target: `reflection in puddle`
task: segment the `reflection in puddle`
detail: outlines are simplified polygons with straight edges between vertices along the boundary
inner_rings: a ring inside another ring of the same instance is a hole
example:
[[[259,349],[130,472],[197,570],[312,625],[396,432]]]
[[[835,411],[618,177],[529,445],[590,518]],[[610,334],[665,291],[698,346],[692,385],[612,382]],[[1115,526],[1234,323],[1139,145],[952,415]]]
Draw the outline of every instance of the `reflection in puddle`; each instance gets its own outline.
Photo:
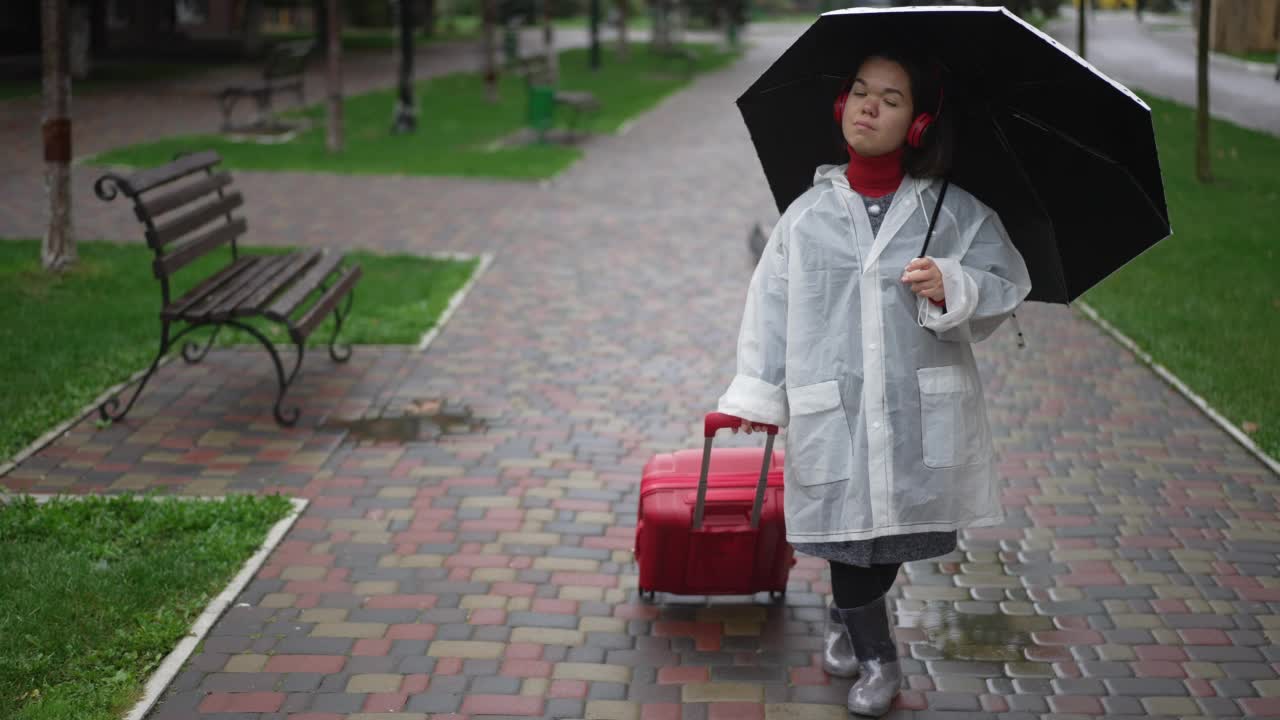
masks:
[[[901,626],[918,628],[926,634],[930,645],[940,651],[944,659],[1015,662],[1023,659],[1023,648],[1032,644],[1031,632],[1053,629],[1052,619],[1046,617],[1007,615],[999,612],[991,614],[974,614],[958,612],[953,603],[929,603],[920,610],[900,610],[899,617]]]
[[[403,414],[395,416],[351,419],[327,418],[321,424],[321,428],[346,430],[349,440],[361,442],[377,442],[406,443],[423,440],[429,440],[444,434],[465,434],[483,432],[488,425],[484,420],[473,415],[470,408],[446,409],[444,403],[438,400],[422,400],[409,403],[402,410]]]

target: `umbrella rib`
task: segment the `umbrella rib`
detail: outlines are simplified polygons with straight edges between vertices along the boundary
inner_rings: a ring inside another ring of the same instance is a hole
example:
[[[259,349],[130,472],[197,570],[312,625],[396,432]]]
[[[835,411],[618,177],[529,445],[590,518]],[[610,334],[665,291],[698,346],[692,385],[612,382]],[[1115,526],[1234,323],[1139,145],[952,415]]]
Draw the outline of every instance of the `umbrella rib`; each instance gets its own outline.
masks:
[[[784,83],[764,89],[757,90],[751,93],[751,99],[744,96],[739,98],[737,102],[741,105],[745,102],[749,104],[758,97],[775,91],[784,89],[792,86],[811,82],[815,79],[843,80],[844,78],[824,73],[819,73],[809,77],[794,78]]]
[[[1021,177],[1026,184],[1040,209],[1046,218],[1051,218],[1046,207],[1030,177],[996,117],[994,113],[989,116],[993,128],[998,139],[1008,156],[1011,157]],[[1056,233],[1050,220],[1049,224],[1049,232],[1059,261],[1054,266],[1062,290],[1069,303],[1070,293],[1062,268],[1062,256]]]
[[[1103,161],[1117,165],[1121,165],[1115,159],[1096,149],[1084,144],[1068,134],[1015,106],[1008,106],[1011,116],[1054,136],[1067,143]]]
[[[1061,140],[1091,155],[1120,169],[1147,203],[1149,207],[1157,217],[1161,217],[1162,213],[1143,186],[1132,173],[1128,166],[1097,150],[1081,142],[1062,131],[1014,106],[1009,106],[1011,116],[1056,137]],[[1001,142],[1008,142],[1003,137]],[[1167,218],[1163,220],[1167,225]]]

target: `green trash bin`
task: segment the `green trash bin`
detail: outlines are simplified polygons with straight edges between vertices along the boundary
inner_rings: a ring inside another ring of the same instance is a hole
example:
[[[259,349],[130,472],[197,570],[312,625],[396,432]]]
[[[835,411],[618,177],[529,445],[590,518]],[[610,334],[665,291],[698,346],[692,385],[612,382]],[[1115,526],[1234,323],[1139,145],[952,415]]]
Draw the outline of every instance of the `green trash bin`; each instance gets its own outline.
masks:
[[[546,132],[552,127],[554,116],[554,87],[549,85],[534,85],[529,86],[529,124],[538,134],[540,141],[544,141]]]

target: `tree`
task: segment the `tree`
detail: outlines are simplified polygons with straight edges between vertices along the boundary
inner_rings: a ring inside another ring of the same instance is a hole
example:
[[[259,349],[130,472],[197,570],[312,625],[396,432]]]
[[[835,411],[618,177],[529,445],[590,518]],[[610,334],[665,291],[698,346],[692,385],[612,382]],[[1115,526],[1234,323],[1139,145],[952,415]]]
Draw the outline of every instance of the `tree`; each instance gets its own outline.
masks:
[[[43,117],[42,122],[43,149],[46,166],[45,177],[49,211],[49,225],[43,239],[41,253],[42,266],[46,271],[60,272],[75,264],[77,255],[73,229],[70,167],[71,153],[71,135],[69,55],[68,0],[42,0]]]
[[[498,101],[497,79],[497,65],[495,55],[495,42],[496,22],[494,0],[481,0],[482,10],[482,50],[483,56],[484,78],[488,100],[495,103]]]
[[[617,4],[618,14],[618,59],[625,60],[628,56],[629,51],[628,44],[627,28],[629,16],[629,0],[618,0]]]
[[[344,140],[341,62],[341,19],[338,0],[327,0],[327,27],[325,28],[327,36],[327,91],[328,97],[326,146],[329,152],[338,153],[343,150]]]
[[[600,30],[601,0],[589,0],[589,66],[594,71],[599,70],[601,63]]]
[[[554,86],[558,80],[558,56],[555,48],[554,41],[552,4],[551,0],[541,0],[543,15],[544,50],[547,66],[548,82]]]
[[[1199,0],[1197,46],[1197,74],[1196,171],[1198,180],[1203,183],[1212,182],[1209,130],[1209,63],[1208,65],[1211,0]]]
[[[1086,33],[1087,5],[1090,0],[1079,0],[1078,22],[1077,45],[1077,53],[1082,58],[1086,58]]]
[[[398,97],[392,129],[392,133],[413,133],[416,129],[416,109],[413,96],[413,68],[414,52],[413,37],[415,29],[412,14],[413,0],[398,0],[398,16],[400,35],[400,57]]]

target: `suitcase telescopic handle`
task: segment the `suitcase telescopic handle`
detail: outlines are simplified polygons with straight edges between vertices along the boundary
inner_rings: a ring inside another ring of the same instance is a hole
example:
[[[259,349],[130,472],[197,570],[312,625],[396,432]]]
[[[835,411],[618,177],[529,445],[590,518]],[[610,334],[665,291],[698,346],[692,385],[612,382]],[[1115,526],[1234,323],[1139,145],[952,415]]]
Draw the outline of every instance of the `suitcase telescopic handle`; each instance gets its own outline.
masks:
[[[713,412],[706,415],[704,421],[704,446],[692,528],[697,531],[701,528],[708,485],[708,480],[712,446],[715,433],[722,429],[740,427],[744,421],[740,418],[722,413]],[[766,425],[767,436],[760,479],[757,486],[751,516],[751,529],[758,529],[767,483],[773,446],[778,430],[777,425]]]

